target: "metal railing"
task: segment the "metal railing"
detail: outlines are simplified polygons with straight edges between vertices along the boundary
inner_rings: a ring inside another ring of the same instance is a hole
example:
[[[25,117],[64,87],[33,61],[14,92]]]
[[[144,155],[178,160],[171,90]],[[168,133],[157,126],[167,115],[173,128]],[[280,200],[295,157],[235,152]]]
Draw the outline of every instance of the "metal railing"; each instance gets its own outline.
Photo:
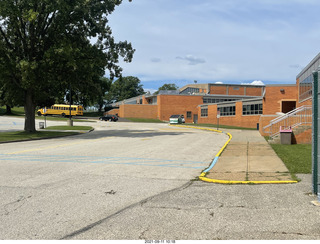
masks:
[[[262,128],[264,133],[268,133],[270,138],[274,138],[276,136],[280,134],[280,127],[291,127],[292,129],[300,125],[308,124],[312,125],[312,106],[305,105],[297,108],[293,110],[270,121],[270,124]]]

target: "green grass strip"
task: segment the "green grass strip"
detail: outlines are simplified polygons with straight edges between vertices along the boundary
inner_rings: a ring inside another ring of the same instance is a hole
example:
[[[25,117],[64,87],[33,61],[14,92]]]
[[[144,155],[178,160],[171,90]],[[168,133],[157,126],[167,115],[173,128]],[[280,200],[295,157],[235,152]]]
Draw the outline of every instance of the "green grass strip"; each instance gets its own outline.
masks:
[[[88,131],[93,129],[93,127],[89,126],[50,126],[44,129],[49,130],[86,130]]]
[[[136,122],[151,123],[165,123],[165,122],[158,119],[153,119],[137,118],[124,118],[132,122]]]
[[[279,144],[270,144],[279,157],[285,164],[289,171],[293,174],[310,174],[312,171],[312,162],[311,158],[312,154],[312,145],[304,144],[285,145]]]
[[[68,121],[69,119],[70,118],[66,118],[54,116],[47,116],[46,119],[48,121]],[[97,121],[82,119],[72,119],[72,121],[77,122],[91,122],[96,123]],[[39,116],[35,115],[37,116],[35,117],[38,122],[45,121],[45,118],[43,116]]]
[[[33,139],[50,138],[65,136],[74,135],[79,134],[76,132],[61,132],[43,131],[39,131],[32,133],[21,131],[17,131],[13,132],[1,132],[0,135],[0,142],[20,141]]]

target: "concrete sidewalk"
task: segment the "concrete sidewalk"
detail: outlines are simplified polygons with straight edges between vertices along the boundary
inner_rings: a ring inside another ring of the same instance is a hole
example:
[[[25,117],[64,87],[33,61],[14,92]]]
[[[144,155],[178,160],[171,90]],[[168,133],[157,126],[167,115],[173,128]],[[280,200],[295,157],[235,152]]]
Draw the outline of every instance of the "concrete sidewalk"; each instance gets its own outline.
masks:
[[[258,131],[248,130],[226,130],[223,132],[228,132],[232,135],[232,139],[218,160],[215,166],[206,174],[206,178],[218,180],[235,181],[292,181],[290,173],[280,158],[276,154],[272,148],[260,134]]]

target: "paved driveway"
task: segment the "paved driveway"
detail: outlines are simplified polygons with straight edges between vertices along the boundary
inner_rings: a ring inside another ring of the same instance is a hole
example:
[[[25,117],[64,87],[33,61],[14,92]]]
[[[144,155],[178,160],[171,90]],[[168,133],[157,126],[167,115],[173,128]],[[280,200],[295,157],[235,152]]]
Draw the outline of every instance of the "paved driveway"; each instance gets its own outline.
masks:
[[[95,124],[96,130],[88,134],[57,139],[4,144],[0,145],[0,192],[1,196],[0,203],[0,239],[59,239],[67,236],[115,214],[119,211],[138,203],[150,197],[181,187],[199,175],[202,170],[208,166],[215,155],[228,138],[224,135],[205,131],[171,127],[166,124],[114,123],[100,121]]]

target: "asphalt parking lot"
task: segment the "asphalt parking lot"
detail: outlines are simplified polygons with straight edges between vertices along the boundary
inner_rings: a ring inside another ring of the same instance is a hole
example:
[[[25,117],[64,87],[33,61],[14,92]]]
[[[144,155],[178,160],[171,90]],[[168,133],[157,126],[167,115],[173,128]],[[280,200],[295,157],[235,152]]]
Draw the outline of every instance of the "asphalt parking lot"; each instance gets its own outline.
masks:
[[[320,239],[320,209],[310,203],[317,198],[311,195],[311,175],[299,175],[302,181],[296,184],[274,185],[225,185],[208,183],[196,180],[201,171],[208,166],[215,155],[228,138],[223,134],[192,129],[171,127],[165,124],[124,123],[102,122],[94,123],[95,131],[84,135],[48,140],[4,144],[0,144],[0,193],[2,197],[0,201],[0,239],[55,239],[150,240],[170,240],[265,239]]]
[[[208,166],[214,156],[227,139],[226,135],[220,134],[214,135],[210,132],[180,128],[173,128],[166,124],[151,124],[123,123],[99,121],[91,125],[95,127],[95,131],[84,135],[55,139],[15,143],[1,144],[0,151],[1,169],[0,176],[0,194],[7,196],[0,199],[0,207],[2,205],[0,231],[2,239],[59,239],[105,217],[113,214],[131,205],[158,194],[181,186],[196,178],[204,168]]]

